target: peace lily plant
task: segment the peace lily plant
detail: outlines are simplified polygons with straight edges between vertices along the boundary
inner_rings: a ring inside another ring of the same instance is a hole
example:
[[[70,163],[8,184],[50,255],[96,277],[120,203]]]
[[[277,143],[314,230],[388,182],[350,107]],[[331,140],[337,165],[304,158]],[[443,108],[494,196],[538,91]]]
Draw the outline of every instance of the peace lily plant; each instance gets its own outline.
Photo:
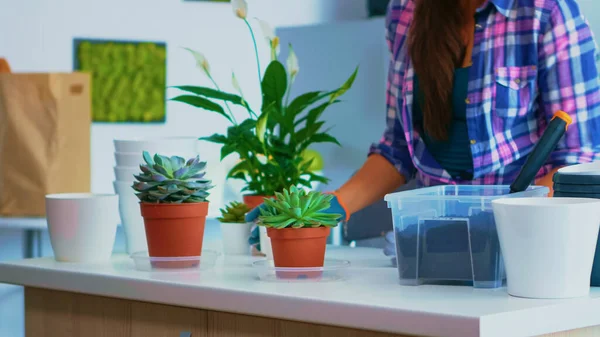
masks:
[[[326,123],[320,119],[326,109],[332,105],[340,102],[339,98],[351,88],[357,74],[358,67],[340,88],[330,91],[313,91],[298,96],[290,101],[290,93],[292,85],[300,70],[298,58],[290,44],[285,67],[278,59],[281,46],[280,41],[267,22],[256,19],[270,48],[270,62],[263,73],[261,68],[254,30],[248,20],[248,6],[245,0],[232,0],[233,13],[246,24],[253,42],[259,81],[262,97],[261,107],[251,107],[245,98],[236,76],[232,74],[232,85],[236,93],[224,92],[213,78],[208,60],[201,52],[186,48],[194,57],[198,68],[208,77],[214,87],[187,86],[175,86],[184,94],[170,99],[221,115],[231,123],[225,134],[215,134],[199,139],[223,145],[221,149],[221,160],[233,154],[239,155],[239,162],[228,172],[227,179],[242,179],[247,185],[241,190],[256,196],[270,196],[290,186],[302,186],[310,188],[312,182],[328,183],[328,179],[315,173],[309,147],[316,143],[332,143],[340,145],[337,139],[328,132],[332,128],[323,129]],[[238,122],[231,109],[231,105],[241,107],[247,114],[247,118]]]

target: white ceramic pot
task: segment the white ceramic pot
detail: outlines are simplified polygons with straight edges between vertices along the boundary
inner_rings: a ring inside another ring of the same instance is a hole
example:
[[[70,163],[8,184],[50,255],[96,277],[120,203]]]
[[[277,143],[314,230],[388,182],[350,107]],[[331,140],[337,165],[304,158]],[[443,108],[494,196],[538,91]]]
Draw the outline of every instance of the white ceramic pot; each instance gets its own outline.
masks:
[[[143,152],[133,153],[115,152],[114,154],[116,162],[116,167],[131,168],[135,168],[139,169],[139,165],[145,164],[143,157]],[[198,153],[188,152],[183,152],[181,151],[176,153],[158,152],[160,155],[171,156],[175,155],[182,157],[186,160],[198,156]],[[152,157],[155,153],[151,153]]]
[[[118,207],[121,221],[126,237],[127,254],[132,254],[136,252],[146,251],[148,250],[144,223],[139,204],[139,200],[131,186],[133,184],[129,182],[124,182],[114,181],[113,184],[115,191],[118,196]]]
[[[160,153],[169,156],[180,152],[183,153],[197,153],[200,142],[197,137],[152,137],[148,138],[118,139],[114,139],[115,152],[130,153],[142,153],[143,151],[147,151],[151,154]]]
[[[117,226],[119,222],[118,196],[110,194],[74,194],[50,194],[45,197],[48,227],[51,244],[56,260],[62,262],[97,263],[109,262],[115,241]]]
[[[591,273],[600,225],[600,200],[577,198],[502,198],[492,201],[493,209],[506,271],[508,294],[519,297],[543,299],[555,299],[580,297],[589,295]]]
[[[252,223],[220,223],[223,245],[223,252],[227,255],[251,255],[251,248],[248,241],[250,236]]]
[[[144,163],[142,152],[136,153],[131,153],[115,152],[114,154],[116,162],[116,167],[125,168],[135,168],[139,169],[139,165]]]
[[[271,239],[268,237],[267,232],[267,228],[263,226],[259,226],[259,236],[261,249],[260,250],[262,253],[266,255],[267,259],[273,260],[273,255],[271,243]]]
[[[135,180],[134,175],[137,175],[141,173],[141,171],[139,167],[123,167],[115,166],[114,168],[114,172],[116,180],[116,181],[123,182],[131,182],[132,185]]]

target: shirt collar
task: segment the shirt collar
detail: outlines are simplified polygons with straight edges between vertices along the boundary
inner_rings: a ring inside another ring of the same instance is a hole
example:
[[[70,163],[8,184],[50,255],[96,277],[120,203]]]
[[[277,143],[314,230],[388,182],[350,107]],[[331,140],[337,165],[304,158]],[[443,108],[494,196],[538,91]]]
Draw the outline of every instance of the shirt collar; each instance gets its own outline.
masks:
[[[517,0],[486,0],[486,1],[477,11],[478,13],[482,11],[487,8],[490,4],[490,3],[493,4],[498,11],[499,12],[506,17],[510,17],[510,12],[514,7],[515,1]]]

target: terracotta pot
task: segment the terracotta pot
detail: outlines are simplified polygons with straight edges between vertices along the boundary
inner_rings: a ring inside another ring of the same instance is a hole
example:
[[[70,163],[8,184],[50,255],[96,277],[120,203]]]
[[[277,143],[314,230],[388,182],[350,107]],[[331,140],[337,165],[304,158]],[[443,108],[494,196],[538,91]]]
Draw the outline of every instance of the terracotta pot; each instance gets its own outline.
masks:
[[[208,202],[201,203],[165,204],[140,203],[142,217],[143,215],[148,248],[150,257],[193,257],[201,255],[206,217],[208,212]],[[195,266],[199,264],[199,261],[194,260],[190,261],[178,262],[156,262],[152,264],[155,266],[165,268],[182,268]]]
[[[330,233],[330,227],[320,227],[316,228],[288,228],[280,229],[268,228],[267,233],[271,240],[274,259],[274,263],[276,267],[323,267],[324,261],[327,238]]]
[[[243,198],[243,202],[251,209],[253,209],[257,207],[263,203],[265,196],[257,195],[244,195]]]

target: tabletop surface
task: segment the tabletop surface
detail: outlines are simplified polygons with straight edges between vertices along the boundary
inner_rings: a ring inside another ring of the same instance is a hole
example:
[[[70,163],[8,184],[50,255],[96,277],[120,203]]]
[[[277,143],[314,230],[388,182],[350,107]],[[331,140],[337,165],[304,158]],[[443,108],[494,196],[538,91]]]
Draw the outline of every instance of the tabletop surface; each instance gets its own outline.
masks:
[[[96,295],[220,311],[403,334],[458,337],[483,336],[529,336],[600,325],[600,288],[593,288],[588,297],[568,300],[535,300],[510,297],[504,289],[476,289],[466,286],[399,286],[397,271],[379,249],[330,246],[327,251],[327,259],[342,259],[352,262],[345,279],[331,282],[267,282],[257,278],[257,269],[251,264],[261,258],[220,256],[213,268],[196,272],[180,273],[153,271],[137,271],[130,257],[116,254],[109,263],[95,265],[57,262],[52,258],[27,259],[0,263],[0,282]],[[205,243],[205,249],[221,249],[219,240]]]

